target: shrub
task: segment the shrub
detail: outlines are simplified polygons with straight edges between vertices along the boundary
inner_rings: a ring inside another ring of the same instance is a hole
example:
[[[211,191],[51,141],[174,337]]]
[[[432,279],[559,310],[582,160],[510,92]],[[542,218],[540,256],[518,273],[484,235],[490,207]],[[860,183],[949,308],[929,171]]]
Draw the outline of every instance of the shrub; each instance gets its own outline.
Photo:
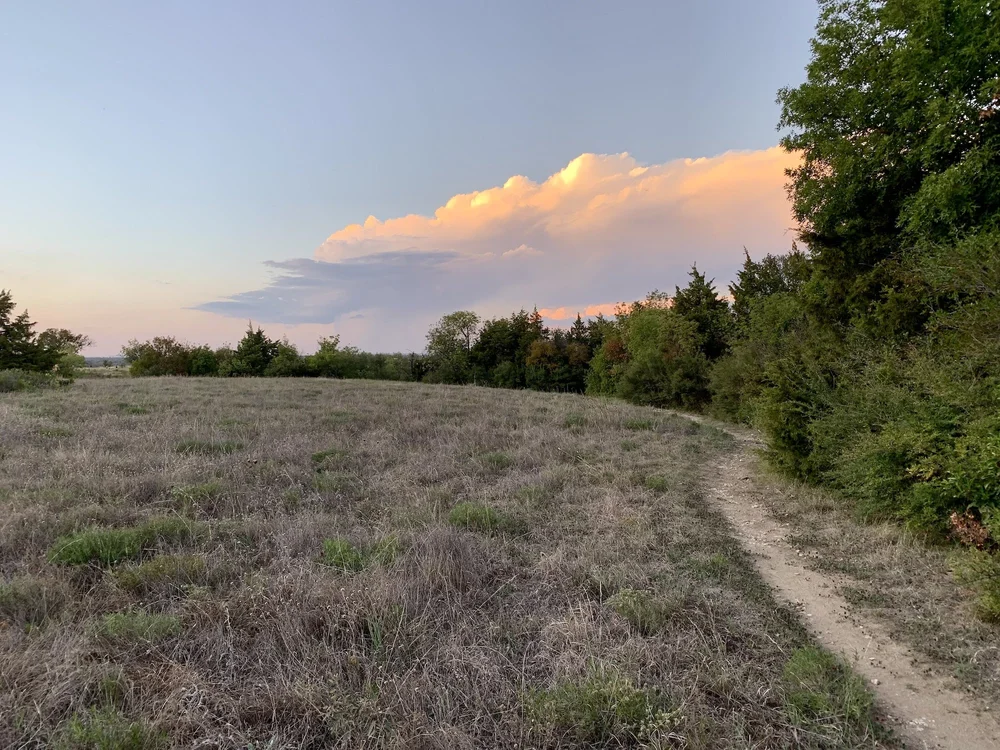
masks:
[[[50,374],[38,372],[32,372],[16,369],[5,369],[0,371],[0,393],[26,391],[52,387],[56,384],[55,380]]]
[[[142,610],[130,610],[106,615],[97,622],[94,628],[94,634],[103,641],[120,645],[131,645],[140,644],[151,645],[181,633],[183,629],[180,619],[176,616],[146,612]]]
[[[55,745],[56,750],[156,750],[169,747],[170,743],[167,735],[152,729],[139,721],[131,721],[115,709],[92,709],[86,712],[75,714],[60,733]]]
[[[628,679],[615,675],[595,674],[580,682],[563,682],[550,689],[534,691],[528,695],[526,709],[535,721],[581,744],[596,746],[630,746],[635,743],[647,741],[661,732],[674,728],[683,719],[678,712],[670,710],[661,693],[635,687]]]
[[[456,505],[449,513],[448,520],[451,525],[483,533],[492,533],[513,529],[513,522],[500,512],[482,504],[474,502],[464,502]]]
[[[78,565],[93,563],[110,566],[129,560],[138,559],[158,543],[170,543],[187,542],[199,536],[203,530],[200,525],[184,519],[172,517],[153,519],[138,527],[120,529],[92,528],[59,538],[50,549],[48,557],[49,561],[57,564]]]

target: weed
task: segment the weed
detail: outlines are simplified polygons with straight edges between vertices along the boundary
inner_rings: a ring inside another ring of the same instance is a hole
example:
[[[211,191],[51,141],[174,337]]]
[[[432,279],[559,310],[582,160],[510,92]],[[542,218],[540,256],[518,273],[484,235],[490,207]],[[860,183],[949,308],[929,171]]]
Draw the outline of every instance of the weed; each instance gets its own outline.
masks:
[[[197,538],[203,529],[199,524],[180,518],[171,517],[153,519],[138,527],[118,529],[108,528],[92,528],[59,538],[50,549],[48,557],[50,562],[68,565],[81,565],[93,563],[109,566],[139,558],[158,543],[182,543]]]
[[[182,441],[176,445],[176,452],[187,455],[226,455],[234,453],[245,448],[244,444],[236,441],[209,441],[192,439]]]
[[[221,496],[223,488],[219,481],[174,487],[170,491],[170,495],[174,502],[175,509],[183,515],[192,515],[209,502]]]
[[[142,610],[130,610],[106,615],[97,622],[94,628],[94,634],[101,640],[118,645],[128,646],[137,644],[151,645],[180,634],[183,629],[180,619],[176,616],[146,612]]]
[[[390,536],[377,541],[366,547],[359,548],[346,540],[340,539],[324,539],[321,563],[346,572],[357,572],[374,564],[389,565],[395,560],[400,550],[399,540],[394,536]]]
[[[977,617],[985,622],[994,623],[1000,622],[1000,556],[974,549],[967,549],[953,555],[950,561],[956,579],[976,592],[975,609]]]
[[[120,586],[127,590],[139,593],[164,590],[171,591],[181,591],[190,586],[203,583],[207,576],[207,566],[204,558],[192,555],[160,555],[138,565],[126,567],[115,571],[114,577]]]
[[[67,428],[59,427],[48,427],[44,428],[40,428],[38,431],[39,436],[47,438],[54,438],[56,439],[72,437],[73,436],[73,432]]]
[[[116,405],[118,410],[125,414],[132,415],[145,415],[150,413],[150,409],[144,406],[124,402],[120,402]]]
[[[169,739],[166,734],[154,730],[141,722],[131,721],[116,709],[95,709],[74,715],[60,733],[55,745],[56,750],[156,750],[169,747]]]
[[[619,445],[622,451],[629,452],[637,450],[639,448],[639,444],[637,442],[630,440],[622,440]]]
[[[655,424],[652,420],[644,419],[629,419],[624,422],[625,429],[632,431],[651,431],[655,429]]]
[[[587,420],[582,414],[576,413],[570,413],[564,418],[563,426],[568,429],[581,428],[587,424]]]
[[[490,452],[479,455],[479,460],[483,466],[495,470],[503,470],[509,468],[514,465],[514,460],[511,456],[504,452]]]
[[[846,727],[858,729],[865,735],[874,726],[873,709],[873,698],[860,678],[835,656],[816,647],[806,646],[794,651],[784,667],[783,677],[786,686],[785,697],[786,708],[793,721],[800,725],[820,731],[842,731]]]
[[[487,534],[515,530],[516,525],[513,520],[497,510],[476,502],[463,502],[455,506],[449,513],[448,520],[451,525]]]
[[[561,683],[550,689],[529,693],[526,709],[535,721],[554,730],[561,736],[569,736],[582,744],[607,746],[611,744],[618,746],[647,741],[661,732],[668,731],[684,720],[678,711],[671,711],[661,692],[638,688],[626,678],[612,674],[593,674],[583,681]]]
[[[628,588],[623,588],[607,600],[607,604],[617,613],[624,618],[640,633],[644,635],[650,635],[662,629],[676,612],[678,608],[675,604],[658,598],[650,592]]]
[[[327,565],[348,572],[356,572],[361,570],[365,567],[366,559],[362,551],[346,540],[336,539],[328,539],[323,542],[322,562]]]
[[[671,483],[667,477],[656,475],[646,477],[644,484],[647,488],[655,492],[666,492],[671,488]]]
[[[311,460],[314,465],[319,466],[331,465],[340,461],[347,457],[347,451],[340,449],[334,448],[312,454]]]
[[[57,613],[65,604],[68,598],[66,588],[55,581],[45,581],[37,578],[25,576],[0,585],[0,621],[6,620],[18,625],[39,625]]]

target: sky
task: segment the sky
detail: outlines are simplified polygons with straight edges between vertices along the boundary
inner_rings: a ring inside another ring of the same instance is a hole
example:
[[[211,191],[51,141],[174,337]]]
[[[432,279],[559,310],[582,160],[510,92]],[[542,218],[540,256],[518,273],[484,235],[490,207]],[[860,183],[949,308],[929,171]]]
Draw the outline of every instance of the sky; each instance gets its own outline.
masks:
[[[779,148],[777,89],[803,81],[817,9],[811,0],[687,0],[557,1],[388,0],[271,2],[179,0],[167,3],[0,0],[0,285],[44,327],[69,327],[94,339],[89,355],[114,355],[128,339],[170,335],[196,343],[236,343],[250,320],[310,351],[320,336],[339,333],[343,342],[373,351],[422,350],[427,326],[454,309],[474,309],[486,318],[535,307],[555,326],[685,282],[693,262],[724,290],[748,250],[752,257],[789,250],[794,234],[783,173],[796,159]]]

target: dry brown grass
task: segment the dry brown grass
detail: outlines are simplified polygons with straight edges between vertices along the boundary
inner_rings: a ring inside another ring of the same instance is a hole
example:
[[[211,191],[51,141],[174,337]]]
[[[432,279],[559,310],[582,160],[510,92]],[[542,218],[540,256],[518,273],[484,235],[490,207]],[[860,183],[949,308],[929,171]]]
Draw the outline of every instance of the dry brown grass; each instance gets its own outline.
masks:
[[[870,715],[802,718],[802,685],[788,685],[788,661],[809,640],[791,612],[776,603],[723,522],[702,500],[697,466],[727,444],[721,433],[660,412],[576,396],[371,382],[170,379],[92,380],[64,390],[0,396],[0,612],[0,747],[470,748],[475,747],[879,747]],[[144,529],[160,518],[186,519],[197,534],[140,534],[141,544],[111,566],[60,564],[51,547],[99,529]],[[325,539],[334,557],[323,563]]]

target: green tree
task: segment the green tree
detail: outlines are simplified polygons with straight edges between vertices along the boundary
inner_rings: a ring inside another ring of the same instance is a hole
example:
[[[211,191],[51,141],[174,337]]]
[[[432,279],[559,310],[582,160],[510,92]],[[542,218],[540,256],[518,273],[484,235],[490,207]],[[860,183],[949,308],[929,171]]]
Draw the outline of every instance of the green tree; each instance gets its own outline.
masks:
[[[437,382],[462,384],[469,381],[472,374],[470,354],[480,325],[480,318],[476,313],[469,311],[457,311],[441,318],[427,333],[427,352],[430,362],[431,371],[429,376]]]
[[[717,359],[727,351],[732,327],[732,318],[728,303],[724,300],[719,298],[713,285],[715,280],[708,280],[694,265],[690,273],[691,280],[683,290],[677,287],[673,303],[673,310],[682,317],[695,323],[699,340],[699,348],[710,361]]]
[[[794,214],[800,224],[800,236],[810,248],[815,271],[806,291],[813,313],[830,322],[846,323],[869,312],[884,295],[904,292],[905,282],[895,265],[920,240],[954,238],[971,229],[996,225],[1000,194],[1000,36],[995,2],[974,0],[820,0],[820,16],[805,84],[780,91],[781,127],[790,130],[781,142],[788,150],[802,153],[802,165],[790,172]],[[912,327],[923,324],[921,314],[894,316]],[[912,299],[911,308],[924,306],[921,299]]]
[[[279,354],[279,343],[268,338],[261,328],[254,329],[251,321],[243,338],[239,343],[232,359],[222,374],[230,376],[263,376],[274,358]]]

